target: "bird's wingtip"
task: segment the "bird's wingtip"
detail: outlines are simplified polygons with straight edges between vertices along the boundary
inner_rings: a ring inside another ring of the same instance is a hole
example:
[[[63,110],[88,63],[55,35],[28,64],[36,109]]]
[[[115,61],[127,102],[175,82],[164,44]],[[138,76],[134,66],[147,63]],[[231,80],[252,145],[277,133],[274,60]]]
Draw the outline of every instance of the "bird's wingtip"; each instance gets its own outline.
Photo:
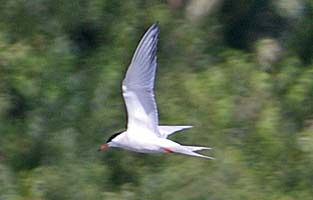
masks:
[[[155,21],[152,25],[153,29],[156,29],[154,28],[159,29],[159,21]]]

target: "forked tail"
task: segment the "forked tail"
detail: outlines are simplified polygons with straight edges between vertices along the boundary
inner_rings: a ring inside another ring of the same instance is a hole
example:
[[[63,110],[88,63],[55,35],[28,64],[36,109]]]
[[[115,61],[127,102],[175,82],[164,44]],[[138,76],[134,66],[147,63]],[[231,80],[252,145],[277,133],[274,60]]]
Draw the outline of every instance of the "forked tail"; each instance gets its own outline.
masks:
[[[212,149],[208,147],[192,146],[181,146],[181,148],[176,150],[175,152],[174,150],[174,152],[187,155],[192,156],[193,156],[209,159],[215,159],[215,158],[208,156],[202,155],[198,153],[194,152],[197,151],[204,150],[208,150]]]
[[[208,150],[211,150],[211,148],[207,147],[193,146],[182,146],[192,151]]]

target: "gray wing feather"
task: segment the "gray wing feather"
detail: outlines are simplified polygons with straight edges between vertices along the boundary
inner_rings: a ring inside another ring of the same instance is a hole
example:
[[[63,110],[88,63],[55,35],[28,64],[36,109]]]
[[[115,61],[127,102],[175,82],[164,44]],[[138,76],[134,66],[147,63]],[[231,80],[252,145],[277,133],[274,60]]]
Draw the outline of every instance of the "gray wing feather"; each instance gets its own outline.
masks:
[[[143,37],[140,42],[135,52],[124,79],[122,89],[123,87],[123,95],[125,102],[127,110],[128,116],[128,128],[140,125],[140,127],[144,127],[157,133],[158,131],[157,127],[158,125],[158,115],[156,102],[154,94],[154,83],[157,65],[157,58],[156,56],[159,28],[157,24],[153,24],[148,30]]]

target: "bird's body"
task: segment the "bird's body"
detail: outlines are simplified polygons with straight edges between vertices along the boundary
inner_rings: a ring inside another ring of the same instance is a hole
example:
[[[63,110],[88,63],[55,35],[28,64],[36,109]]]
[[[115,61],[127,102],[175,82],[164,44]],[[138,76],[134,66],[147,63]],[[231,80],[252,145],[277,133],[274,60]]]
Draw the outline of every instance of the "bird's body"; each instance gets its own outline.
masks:
[[[139,44],[135,52],[122,84],[122,88],[124,100],[127,110],[128,117],[127,130],[113,135],[108,140],[105,144],[101,146],[101,150],[111,147],[117,147],[132,151],[143,153],[179,153],[194,156],[212,159],[212,157],[202,155],[195,152],[200,150],[211,149],[207,147],[187,146],[182,145],[166,138],[169,135],[181,130],[190,128],[193,126],[160,126],[158,122],[158,114],[157,107],[154,95],[154,82],[157,64],[156,59],[156,54],[158,38],[159,28],[157,24],[153,24],[144,35]]]
[[[175,143],[172,141],[154,136],[152,134],[148,133],[143,130],[142,131],[138,130],[136,132],[136,137],[133,137],[134,134],[130,131],[129,130],[124,132],[119,136],[117,137],[118,143],[117,147],[119,147],[132,151],[143,153],[160,153],[164,151],[163,148],[166,147],[172,146],[174,145],[169,142]]]

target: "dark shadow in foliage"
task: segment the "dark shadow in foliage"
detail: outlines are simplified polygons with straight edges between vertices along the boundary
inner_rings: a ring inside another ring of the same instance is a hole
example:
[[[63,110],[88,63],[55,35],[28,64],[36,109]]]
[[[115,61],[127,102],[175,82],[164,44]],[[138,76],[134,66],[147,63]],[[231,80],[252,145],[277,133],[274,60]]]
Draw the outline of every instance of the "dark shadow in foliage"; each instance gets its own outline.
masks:
[[[139,184],[139,176],[135,170],[134,171],[135,167],[130,166],[126,164],[122,161],[129,158],[125,158],[126,154],[130,152],[123,152],[123,150],[113,149],[110,150],[107,150],[106,153],[105,157],[103,159],[109,168],[108,185],[106,185],[112,188],[110,189],[115,189],[120,188],[123,184],[130,183],[137,185]]]
[[[32,140],[30,138],[26,139],[20,140],[16,142],[16,148],[14,152],[10,152],[7,159],[14,170],[18,171],[23,170],[29,170],[37,167],[40,165],[42,156],[42,142],[37,140]]]
[[[103,45],[103,39],[104,38],[100,37],[100,33],[102,32],[100,27],[94,23],[90,22],[82,22],[84,23],[80,23],[75,26],[71,27],[68,29],[68,33],[69,37],[72,42],[74,51],[79,54],[82,55],[87,55],[93,52],[99,45]]]
[[[291,38],[291,49],[293,49],[300,58],[304,64],[309,64],[312,62],[313,56],[313,21],[312,23],[313,15],[313,3],[309,3],[309,1],[307,1],[305,6],[304,15],[301,20],[297,25],[295,28],[296,29],[292,37]]]
[[[10,98],[12,99],[10,99],[12,103],[7,112],[8,117],[14,119],[25,119],[26,117],[27,111],[31,110],[30,109],[30,107],[25,96],[18,91],[18,90],[13,87],[12,86],[9,90]]]
[[[225,40],[231,47],[241,49],[246,49],[252,46],[255,41],[260,38],[265,37],[278,37],[286,27],[286,21],[281,17],[274,12],[271,5],[270,6],[271,0],[261,0],[263,1],[255,0],[241,0],[237,1],[233,0],[225,0],[222,5],[221,12],[219,17],[224,25],[224,36]]]

